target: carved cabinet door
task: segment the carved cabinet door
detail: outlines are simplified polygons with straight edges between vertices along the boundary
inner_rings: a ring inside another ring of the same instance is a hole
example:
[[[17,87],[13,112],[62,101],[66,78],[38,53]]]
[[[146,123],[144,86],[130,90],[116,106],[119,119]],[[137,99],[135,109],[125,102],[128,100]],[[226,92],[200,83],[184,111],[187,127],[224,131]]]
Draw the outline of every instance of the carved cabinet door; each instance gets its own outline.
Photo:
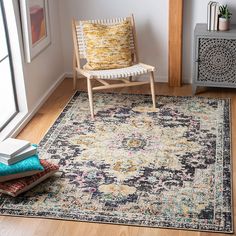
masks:
[[[211,38],[198,38],[197,62],[196,60],[197,66],[197,81],[205,84],[218,85],[227,85],[227,88],[230,84],[232,85],[236,85],[236,39]]]

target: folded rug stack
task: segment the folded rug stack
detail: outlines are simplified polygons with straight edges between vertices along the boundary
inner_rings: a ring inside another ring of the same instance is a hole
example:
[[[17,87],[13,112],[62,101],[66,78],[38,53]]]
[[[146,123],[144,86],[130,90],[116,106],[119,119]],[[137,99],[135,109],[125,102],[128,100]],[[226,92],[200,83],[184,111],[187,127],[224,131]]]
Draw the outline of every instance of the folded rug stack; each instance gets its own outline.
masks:
[[[59,169],[57,165],[48,162],[44,160],[39,160],[37,152],[37,146],[30,144],[30,142],[23,140],[9,138],[0,143],[0,192],[10,195],[14,197],[28,190],[41,182],[47,178],[55,173]]]

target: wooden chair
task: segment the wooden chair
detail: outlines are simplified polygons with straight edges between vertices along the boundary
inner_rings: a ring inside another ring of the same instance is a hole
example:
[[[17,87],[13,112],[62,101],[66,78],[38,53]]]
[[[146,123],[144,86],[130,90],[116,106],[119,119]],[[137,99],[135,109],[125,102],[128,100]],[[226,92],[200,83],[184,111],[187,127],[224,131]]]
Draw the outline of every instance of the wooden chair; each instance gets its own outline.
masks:
[[[121,22],[127,20],[131,21],[132,29],[131,35],[130,46],[132,52],[133,64],[132,66],[120,69],[102,70],[86,70],[81,67],[81,59],[86,59],[86,47],[85,40],[83,36],[83,31],[82,24],[84,21],[80,21],[72,20],[72,30],[74,47],[73,64],[73,86],[76,90],[76,85],[77,73],[81,74],[87,78],[87,85],[91,117],[94,118],[93,97],[93,91],[105,89],[119,88],[126,87],[142,85],[150,83],[153,105],[154,110],[156,107],[154,83],[154,74],[155,68],[152,66],[144,64],[139,62],[137,47],[136,35],[134,18],[133,15],[129,17],[112,19],[86,21],[87,22],[108,25],[116,24]],[[150,81],[141,82],[133,81],[132,79],[134,76],[146,74],[150,73]],[[102,86],[92,87],[91,81],[93,78],[102,84]],[[109,79],[119,79],[120,83],[116,84],[109,84]]]

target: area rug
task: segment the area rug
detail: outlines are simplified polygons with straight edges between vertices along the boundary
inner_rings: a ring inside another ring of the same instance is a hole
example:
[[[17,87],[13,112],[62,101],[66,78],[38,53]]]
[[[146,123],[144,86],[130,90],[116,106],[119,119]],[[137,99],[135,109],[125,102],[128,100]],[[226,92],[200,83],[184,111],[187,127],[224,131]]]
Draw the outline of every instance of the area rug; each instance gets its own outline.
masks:
[[[1,215],[13,215],[29,217],[40,217],[69,220],[157,227],[173,228],[203,231],[224,232],[228,233],[232,232],[231,172],[230,145],[230,101],[226,99],[212,99],[193,97],[173,97],[157,96],[157,110],[152,110],[151,96],[147,95],[104,94],[98,93],[94,95],[96,120],[91,120],[90,115],[87,94],[77,92],[48,132],[39,145],[39,154],[42,159],[49,159],[60,166],[60,172],[56,175],[24,194],[16,198],[0,195]]]

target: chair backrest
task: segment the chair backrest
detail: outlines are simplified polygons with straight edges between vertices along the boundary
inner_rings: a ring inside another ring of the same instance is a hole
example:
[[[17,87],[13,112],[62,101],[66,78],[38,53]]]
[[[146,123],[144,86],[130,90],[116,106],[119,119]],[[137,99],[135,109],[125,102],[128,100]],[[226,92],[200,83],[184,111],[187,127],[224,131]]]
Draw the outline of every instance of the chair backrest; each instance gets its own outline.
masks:
[[[137,45],[136,35],[134,19],[133,15],[129,17],[128,17],[109,19],[97,20],[79,21],[73,20],[72,25],[73,36],[74,46],[74,50],[76,58],[77,63],[80,65],[79,60],[82,59],[86,59],[86,45],[84,36],[83,31],[83,23],[89,22],[90,23],[94,23],[106,25],[114,25],[122,22],[127,20],[131,21],[132,29],[130,33],[130,48],[132,53],[132,57],[134,62],[138,62],[138,58]]]

